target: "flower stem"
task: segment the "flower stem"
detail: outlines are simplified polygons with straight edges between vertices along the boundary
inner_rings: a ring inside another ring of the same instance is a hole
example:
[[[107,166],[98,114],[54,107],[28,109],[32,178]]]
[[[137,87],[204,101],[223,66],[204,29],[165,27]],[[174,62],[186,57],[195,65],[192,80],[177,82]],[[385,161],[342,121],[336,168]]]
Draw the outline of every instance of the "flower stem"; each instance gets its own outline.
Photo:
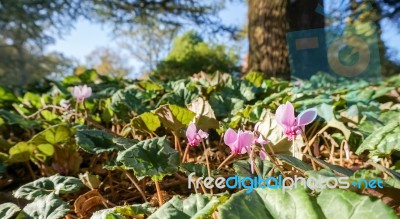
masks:
[[[79,122],[78,121],[78,109],[79,103],[80,102],[76,101],[75,108],[75,112],[76,114],[75,119],[75,123]]]
[[[208,154],[205,146],[204,141],[201,141],[201,142],[203,146],[204,151],[204,155],[206,159],[207,168],[208,172],[208,176],[211,177],[211,173],[210,166],[208,158]]]
[[[146,198],[145,194],[139,185],[135,176],[131,175],[130,173],[125,170],[124,171],[124,172],[126,175],[134,185],[141,195],[145,202],[147,202],[147,198]]]
[[[304,133],[305,132],[302,132],[302,136],[305,142],[307,151],[308,151],[308,153],[312,158],[313,156],[308,140],[307,137]],[[316,167],[316,165],[313,159],[311,159],[311,162],[314,170],[318,169]],[[301,149],[300,150],[301,152]]]
[[[188,152],[190,147],[191,146],[187,145],[184,152],[181,163],[185,163],[183,162],[185,161],[187,156],[188,156]]]
[[[272,155],[275,155],[274,151],[270,143],[267,143],[268,147],[270,150]],[[266,153],[268,152],[266,151],[265,151]]]
[[[253,155],[255,155],[253,151],[251,153],[250,160],[251,164],[253,167],[258,176],[262,178],[262,175],[260,170],[257,165],[255,161],[255,156]]]
[[[163,204],[163,200],[162,198],[160,186],[158,180],[153,181],[155,182],[155,184],[157,192],[158,200],[160,208]]]
[[[296,149],[295,140],[293,137],[292,142],[292,156],[295,157],[296,153],[294,152],[298,151]]]
[[[273,156],[274,154],[271,156],[267,151],[265,152],[269,158],[271,162],[273,162],[278,169],[281,173],[283,176],[283,177],[287,177],[286,176],[283,169],[282,168],[275,157]]]
[[[235,156],[235,154],[232,154],[226,158],[218,167],[217,170],[218,168],[218,170],[222,168],[222,166],[224,166],[229,160]]]
[[[181,146],[179,141],[179,137],[177,136],[175,132],[172,132],[174,137],[175,149],[179,151],[182,156],[182,151]]]
[[[34,113],[28,116],[27,116],[20,110],[16,107],[14,105],[14,107],[21,115],[22,116],[27,119],[34,117],[40,113],[45,110],[50,109],[54,110],[57,109],[61,111],[65,111],[65,109],[61,107],[53,105],[49,105],[45,106],[46,107],[40,109]]]
[[[324,126],[320,131],[319,130],[315,136],[314,134],[314,136],[308,143],[309,146],[311,146],[314,142],[318,136],[325,132],[325,131],[331,126],[328,125]]]

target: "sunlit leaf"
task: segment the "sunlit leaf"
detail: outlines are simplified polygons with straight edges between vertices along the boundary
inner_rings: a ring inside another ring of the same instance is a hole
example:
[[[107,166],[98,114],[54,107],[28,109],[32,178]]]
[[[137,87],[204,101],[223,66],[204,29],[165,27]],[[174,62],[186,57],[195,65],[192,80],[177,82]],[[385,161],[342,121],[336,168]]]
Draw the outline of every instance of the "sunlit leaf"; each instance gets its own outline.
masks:
[[[323,215],[318,208],[314,207],[315,201],[310,197],[301,189],[297,189],[283,192],[279,189],[255,189],[249,194],[244,190],[234,194],[232,196],[228,201],[218,207],[219,214],[219,218],[223,219],[258,218],[310,218],[308,219],[317,218],[323,218]]]
[[[12,203],[3,203],[5,204],[0,204],[0,218],[5,219],[9,219],[14,218],[14,217],[21,209],[16,204]]]
[[[163,105],[154,111],[154,113],[158,116],[164,127],[176,132],[185,127],[192,121],[195,115],[196,114],[186,108],[181,107],[176,105]]]
[[[55,150],[53,145],[51,144],[41,144],[37,146],[37,149],[45,155],[48,156],[52,156],[54,154],[54,150]]]
[[[400,151],[400,121],[395,121],[375,131],[366,138],[361,145],[357,148],[356,154],[360,154],[365,151],[369,151],[369,157],[378,156],[385,156],[389,155],[395,151]]]
[[[119,218],[133,217],[138,218],[144,218],[144,215],[148,216],[152,214],[155,210],[155,208],[151,207],[150,204],[146,203],[144,204],[138,204],[123,206],[118,206],[113,208],[105,209],[95,212],[91,217],[91,219],[100,219]]]
[[[138,82],[138,85],[142,88],[146,90],[152,90],[156,91],[163,90],[163,87],[158,84],[151,81],[145,80],[147,81],[142,81]]]
[[[160,127],[161,123],[158,117],[154,114],[150,112],[146,112],[136,117],[131,120],[131,124],[134,128],[148,132],[153,132],[155,131]]]
[[[321,193],[317,198],[317,202],[326,218],[328,219],[345,218],[362,218],[366,219],[379,218],[397,218],[393,210],[391,209],[380,200],[375,200],[370,197],[366,196],[362,196],[345,190],[333,189],[324,189]]]
[[[71,129],[65,125],[60,124],[62,125],[57,125],[50,127],[34,136],[30,141],[32,143],[36,145],[45,144],[50,144],[55,145],[65,143],[71,140],[72,134]]]
[[[9,149],[9,153],[10,157],[8,161],[9,162],[13,163],[16,162],[25,162],[30,160],[31,156],[33,156],[35,148],[36,147],[32,144],[27,142],[19,142],[14,146]]]
[[[55,114],[48,110],[44,110],[40,112],[40,113],[45,120],[48,121],[52,121],[57,119],[60,117],[56,114]]]
[[[213,128],[215,129],[219,127],[219,123],[215,116],[214,112],[210,105],[208,101],[203,99],[203,98],[198,97],[200,98],[195,99],[192,103],[188,105],[188,109],[195,113],[196,114],[196,118],[198,118],[196,125],[199,129],[207,130],[208,129]]]
[[[264,77],[262,73],[258,72],[250,72],[245,75],[244,79],[252,83],[254,86],[259,87],[260,87],[263,81],[264,81]]]

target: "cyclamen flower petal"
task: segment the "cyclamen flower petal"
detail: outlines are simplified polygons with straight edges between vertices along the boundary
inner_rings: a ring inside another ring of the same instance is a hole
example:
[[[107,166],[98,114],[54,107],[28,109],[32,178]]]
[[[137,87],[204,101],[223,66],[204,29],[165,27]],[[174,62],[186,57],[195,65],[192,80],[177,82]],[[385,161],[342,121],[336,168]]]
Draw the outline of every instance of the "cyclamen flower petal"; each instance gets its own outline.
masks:
[[[200,129],[198,132],[198,135],[202,138],[208,138],[209,134]]]
[[[80,103],[84,101],[84,100],[92,95],[92,91],[91,87],[86,86],[88,85],[84,85],[82,86],[74,86],[71,93],[72,93],[73,97],[77,98],[77,101]]]
[[[254,139],[254,136],[252,132],[239,130],[237,133],[233,130],[229,128],[225,133],[224,138],[224,140],[225,144],[229,146],[232,154],[243,154],[247,152],[250,152],[250,148],[253,143]]]
[[[286,102],[288,103],[279,106],[276,112],[276,119],[277,123],[283,127],[289,127],[293,125],[295,123],[296,119],[295,115],[294,114],[294,109],[293,105],[289,102]]]
[[[194,123],[191,122],[188,126],[187,130],[186,131],[186,137],[189,139],[194,139],[197,133],[197,129]]]
[[[259,153],[259,155],[261,160],[265,160],[267,155],[266,156],[266,152],[264,148],[265,147],[262,147]]]
[[[298,115],[297,125],[300,126],[304,126],[309,124],[316,119],[317,115],[317,111],[315,109],[311,108],[312,109],[308,109],[302,112]]]
[[[266,140],[261,136],[263,135],[259,135],[259,137],[253,141],[255,142],[253,143],[259,143],[257,144],[263,145],[268,143],[268,140]]]
[[[238,136],[236,132],[232,129],[230,128],[225,132],[224,137],[224,143],[230,147],[233,152],[234,150],[237,146],[237,136]]]
[[[301,133],[304,129],[305,125],[307,125],[314,121],[317,115],[317,113],[315,109],[308,109],[299,114],[300,115],[296,118],[294,113],[294,109],[293,105],[289,102],[285,103],[287,104],[281,104],[283,105],[279,106],[276,112],[276,120],[277,122],[283,129],[284,134],[287,135],[289,141],[293,140],[296,136],[301,134]]]
[[[208,133],[205,132],[201,130],[197,131],[197,129],[194,123],[192,121],[189,125],[187,130],[186,131],[186,136],[188,141],[188,145],[191,146],[198,146],[200,142],[201,144],[202,139],[208,138]]]

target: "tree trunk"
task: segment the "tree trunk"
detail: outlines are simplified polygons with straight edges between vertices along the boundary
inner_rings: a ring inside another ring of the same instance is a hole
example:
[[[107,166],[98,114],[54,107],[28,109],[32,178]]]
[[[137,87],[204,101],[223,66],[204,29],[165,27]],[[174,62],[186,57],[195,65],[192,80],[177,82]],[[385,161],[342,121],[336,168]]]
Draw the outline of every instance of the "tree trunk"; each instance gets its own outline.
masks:
[[[248,3],[249,7],[248,14],[249,23],[248,28],[249,50],[248,65],[250,70],[263,72],[268,77],[279,77],[287,79],[289,78],[290,72],[288,58],[288,51],[286,45],[286,33],[289,29],[289,25],[287,17],[287,12],[288,0],[249,0]]]
[[[317,0],[297,0],[293,1],[285,0],[249,0],[248,4],[249,8],[248,15],[249,20],[248,33],[249,45],[248,70],[258,71],[263,72],[266,77],[278,77],[286,79],[290,79],[290,73],[286,35],[287,31],[295,31],[319,28],[323,28],[325,24],[323,15],[316,13],[315,10],[321,1]]]
[[[317,0],[297,0],[290,4],[288,11],[290,31],[295,31],[312,29],[319,28],[324,28],[325,24],[325,19],[322,14],[316,13],[316,9],[319,4],[323,8],[323,1]]]

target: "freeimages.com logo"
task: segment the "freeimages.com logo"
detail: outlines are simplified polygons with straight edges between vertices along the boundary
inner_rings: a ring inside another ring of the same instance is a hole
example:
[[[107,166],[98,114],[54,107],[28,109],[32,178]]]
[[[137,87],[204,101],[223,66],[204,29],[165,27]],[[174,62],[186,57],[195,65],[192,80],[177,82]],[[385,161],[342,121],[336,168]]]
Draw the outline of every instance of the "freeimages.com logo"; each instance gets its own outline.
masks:
[[[279,177],[269,177],[265,179],[257,176],[255,177],[241,177],[237,175],[232,176],[225,179],[224,177],[218,177],[214,179],[213,177],[194,177],[196,173],[191,173],[188,177],[188,188],[191,189],[192,185],[197,189],[203,186],[208,189],[217,188],[222,189],[226,188],[231,189],[246,189],[246,194],[251,193],[254,189],[259,188],[280,189],[284,191],[289,189],[302,187],[315,190],[339,188],[342,189],[347,189],[351,186],[357,188],[383,188],[383,181],[380,179],[361,179],[350,182],[351,181],[349,177],[323,177],[319,176],[318,178],[312,177],[305,178],[303,177],[294,176],[294,178],[278,176]]]

